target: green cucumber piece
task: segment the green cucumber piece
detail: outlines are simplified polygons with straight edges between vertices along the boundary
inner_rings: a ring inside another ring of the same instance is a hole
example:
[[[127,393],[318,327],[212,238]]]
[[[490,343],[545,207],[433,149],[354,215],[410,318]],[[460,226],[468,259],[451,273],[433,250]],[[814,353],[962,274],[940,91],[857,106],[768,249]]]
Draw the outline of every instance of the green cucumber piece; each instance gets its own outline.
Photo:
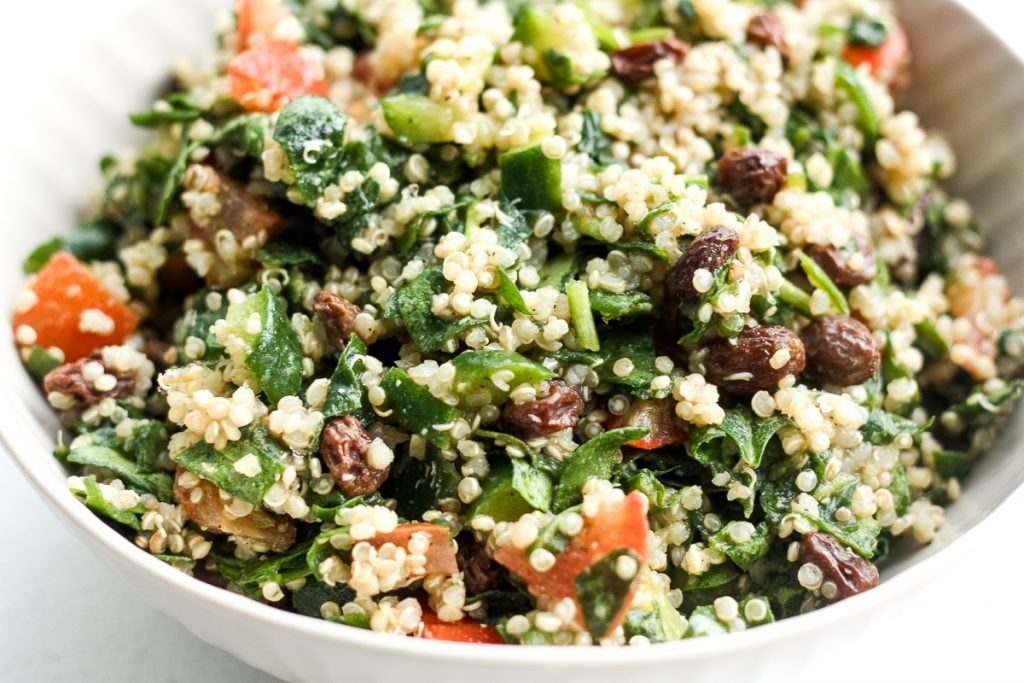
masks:
[[[513,201],[518,200],[518,208],[529,210],[546,210],[554,212],[562,210],[561,175],[561,160],[549,158],[543,153],[540,142],[508,151],[499,156],[502,188],[504,194]]]

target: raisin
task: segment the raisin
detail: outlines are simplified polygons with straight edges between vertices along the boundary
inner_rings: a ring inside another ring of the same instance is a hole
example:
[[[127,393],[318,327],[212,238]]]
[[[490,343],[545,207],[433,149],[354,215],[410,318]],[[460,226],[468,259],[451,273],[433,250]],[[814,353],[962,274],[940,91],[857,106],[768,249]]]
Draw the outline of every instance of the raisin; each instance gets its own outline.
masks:
[[[843,248],[836,248],[832,246],[815,245],[807,249],[807,253],[828,275],[837,285],[852,287],[869,282],[875,277],[877,270],[873,248],[865,237],[858,235],[853,238],[848,246]]]
[[[837,315],[818,318],[802,331],[801,336],[807,355],[806,372],[811,378],[819,383],[840,386],[848,386],[860,384],[872,378],[879,369],[881,354],[870,330],[861,322],[848,316]]]
[[[547,396],[519,404],[512,402],[507,403],[501,413],[507,429],[516,435],[528,439],[544,436],[575,426],[583,414],[584,403],[578,389],[561,380],[549,380],[549,392]]]
[[[71,397],[79,405],[94,405],[106,398],[124,398],[132,395],[135,389],[136,377],[135,372],[120,372],[106,367],[102,362],[102,356],[98,351],[88,357],[61,365],[47,373],[43,380],[44,391],[48,394],[55,392]],[[113,375],[116,384],[111,389],[103,390],[96,387],[96,380],[87,381],[84,376],[84,367],[90,363],[98,363],[103,366],[103,375]]]
[[[739,235],[729,227],[719,225],[697,236],[685,250],[680,258],[673,266],[665,278],[664,287],[666,299],[674,309],[680,303],[696,303],[700,298],[700,293],[695,288],[693,282],[695,272],[699,269],[705,269],[712,274],[728,262],[735,253],[739,245]]]
[[[805,350],[800,338],[788,329],[780,326],[759,326],[745,329],[734,340],[724,339],[716,340],[708,346],[704,364],[706,378],[726,393],[739,396],[751,396],[759,390],[774,390],[784,377],[800,373],[805,368]]]
[[[350,337],[356,330],[356,317],[360,312],[360,307],[341,296],[322,289],[317,295],[313,303],[314,313],[323,325],[329,342],[339,350],[343,350]]]
[[[801,562],[814,564],[822,571],[825,580],[835,584],[837,591],[833,600],[840,600],[865,591],[878,585],[879,574],[875,565],[842,545],[830,535],[822,532],[814,532],[803,536],[799,548],[799,558]]]
[[[717,181],[723,192],[730,195],[735,202],[744,207],[770,203],[786,182],[789,164],[785,158],[771,151],[759,148],[739,148],[728,151],[719,161]]]
[[[784,59],[788,57],[788,50],[785,39],[785,32],[781,21],[775,13],[766,12],[756,16],[749,22],[746,33],[747,40],[763,48],[774,47]]]
[[[328,468],[334,480],[343,494],[348,497],[363,496],[377,491],[387,478],[391,468],[375,469],[369,466],[366,455],[372,440],[362,426],[358,419],[352,416],[345,416],[329,419],[322,429],[319,451],[321,459]]]
[[[655,63],[663,59],[669,58],[678,63],[683,62],[690,48],[689,44],[674,38],[669,38],[662,40],[654,40],[638,44],[610,53],[611,71],[621,80],[629,82],[639,82],[653,75]]]
[[[502,576],[499,567],[487,553],[484,545],[475,539],[472,533],[462,533],[458,538],[457,564],[462,573],[467,596],[474,596],[495,589],[501,584]]]

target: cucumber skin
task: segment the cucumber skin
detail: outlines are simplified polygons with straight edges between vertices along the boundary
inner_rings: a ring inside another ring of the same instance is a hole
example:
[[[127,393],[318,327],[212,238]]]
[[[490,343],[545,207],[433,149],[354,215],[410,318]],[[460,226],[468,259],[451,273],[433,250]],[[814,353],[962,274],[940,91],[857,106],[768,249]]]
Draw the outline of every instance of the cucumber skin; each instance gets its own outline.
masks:
[[[545,156],[539,142],[532,145],[507,151],[499,157],[503,192],[509,199],[518,200],[518,208],[528,210],[545,210],[556,212],[562,210],[561,175],[561,162],[557,159],[551,159]]]

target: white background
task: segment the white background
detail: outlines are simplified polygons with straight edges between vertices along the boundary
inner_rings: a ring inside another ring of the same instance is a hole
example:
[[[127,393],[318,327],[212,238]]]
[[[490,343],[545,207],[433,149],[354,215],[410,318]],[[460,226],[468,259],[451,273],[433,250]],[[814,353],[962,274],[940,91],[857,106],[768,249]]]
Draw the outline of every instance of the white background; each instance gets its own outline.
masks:
[[[124,590],[116,578],[54,518],[6,456],[0,455],[0,682],[9,683],[44,681],[190,683],[219,681],[257,683],[276,680],[207,645]],[[1023,681],[1021,619],[1024,614],[1024,543],[1020,520],[1024,519],[1024,491],[1020,491],[979,527],[957,543],[963,550],[938,578],[890,611],[881,612],[855,642],[837,642],[827,650],[807,652],[798,669],[812,674],[814,681]],[[106,20],[141,0],[57,0],[29,2],[5,1],[0,23],[0,77],[12,69],[29,70],[64,57]],[[994,29],[1024,53],[1024,36],[1014,30],[1021,26],[1016,3],[983,0],[970,3]],[[19,94],[2,90],[4,108],[16,107]],[[795,681],[790,672],[778,671],[778,680]]]

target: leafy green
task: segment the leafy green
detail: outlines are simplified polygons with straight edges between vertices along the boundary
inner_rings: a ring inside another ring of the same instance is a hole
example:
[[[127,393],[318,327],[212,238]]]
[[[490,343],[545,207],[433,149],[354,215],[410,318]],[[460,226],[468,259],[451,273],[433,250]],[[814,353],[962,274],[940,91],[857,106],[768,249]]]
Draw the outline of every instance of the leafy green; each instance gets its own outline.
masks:
[[[872,148],[880,133],[878,118],[870,99],[862,84],[856,71],[848,62],[837,58],[835,62],[837,87],[845,92],[858,111],[858,124],[865,137],[865,147]]]
[[[844,295],[835,284],[822,267],[807,254],[800,252],[798,256],[801,266],[811,284],[825,292],[836,309],[843,315],[848,315],[850,311],[849,305]]]
[[[876,445],[888,445],[900,435],[905,434],[916,436],[930,427],[931,421],[921,425],[913,421],[877,408],[872,408],[869,412],[868,420],[861,428],[861,432],[865,440]]]
[[[220,450],[205,442],[200,442],[185,449],[175,456],[176,463],[193,472],[200,477],[211,482],[232,496],[260,507],[265,494],[285,470],[285,462],[291,453],[270,435],[262,424],[257,423],[243,429],[241,438],[236,441],[230,441]],[[259,460],[260,470],[253,476],[243,474],[234,468],[237,461],[251,454]]]
[[[727,525],[713,535],[709,541],[709,545],[725,555],[744,571],[748,571],[753,564],[767,553],[772,539],[772,532],[769,526],[765,523],[757,525],[749,540],[738,543],[733,540],[731,533],[737,524],[750,524],[746,522],[730,521]]]
[[[43,379],[48,372],[61,365],[61,360],[52,354],[46,349],[37,345],[32,347],[27,358],[24,361],[25,367],[32,376],[37,379]]]
[[[95,476],[91,475],[82,479],[84,492],[74,491],[75,495],[81,499],[92,510],[114,521],[129,527],[137,531],[141,529],[138,513],[131,510],[120,510],[106,501],[98,484]]]
[[[512,487],[532,508],[546,512],[550,510],[553,496],[553,485],[551,479],[544,473],[534,467],[522,458],[511,459],[513,476],[512,481]]]
[[[340,356],[335,370],[331,377],[327,394],[322,411],[325,419],[337,416],[355,415],[364,423],[372,420],[373,412],[368,403],[360,377],[365,368],[363,358],[367,351],[365,345],[357,335],[352,334]]]
[[[52,238],[39,246],[24,260],[22,266],[25,273],[34,273],[39,271],[57,251],[67,251],[82,261],[88,261],[109,258],[115,254],[118,232],[109,225],[101,224],[85,224],[66,234]]]
[[[186,303],[190,302],[183,315],[175,322],[172,339],[177,348],[179,359],[188,359],[185,348],[188,337],[194,337],[204,342],[203,360],[216,360],[224,356],[224,348],[217,339],[213,327],[217,321],[226,317],[228,306],[222,302],[216,310],[211,310],[208,305],[208,296],[213,290],[202,289],[195,293]],[[224,296],[217,292],[216,297]]]
[[[156,106],[147,111],[130,115],[130,119],[133,124],[140,127],[149,128],[176,123],[190,123],[201,117],[203,113],[202,109],[192,101],[190,97],[183,93],[174,93],[159,101]]]
[[[355,599],[355,592],[346,586],[339,585],[332,587],[316,581],[309,581],[302,587],[291,594],[292,605],[297,613],[316,618],[322,618],[321,607],[325,602],[334,602],[340,606]]]
[[[449,284],[439,267],[431,267],[426,269],[417,277],[400,288],[393,294],[390,305],[393,306],[415,344],[424,352],[432,352],[440,350],[444,343],[481,322],[466,317],[460,321],[450,322],[439,318],[432,313],[433,296],[448,289]]]
[[[639,573],[627,578],[619,576],[616,565],[621,557],[631,557],[639,566],[641,559],[630,548],[620,548],[612,551],[576,576],[575,580],[576,596],[581,609],[584,624],[590,634],[595,638],[604,637],[611,628],[630,594]]]
[[[589,478],[609,479],[613,472],[613,468],[620,455],[620,449],[626,443],[640,439],[650,433],[647,427],[630,427],[605,431],[578,447],[569,458],[560,479],[555,488],[552,508],[555,512],[559,512],[582,501],[582,489]]]
[[[581,136],[577,151],[587,154],[597,165],[606,166],[617,162],[611,151],[611,140],[602,129],[600,123],[600,115],[592,109],[584,109],[582,113]]]
[[[656,375],[654,341],[649,327],[634,328],[614,328],[604,333],[600,355],[603,360],[595,369],[601,381],[629,387],[630,393],[640,398],[649,398],[651,394],[651,383]],[[615,374],[614,367],[616,361],[623,358],[629,359],[633,365],[633,369],[628,375],[621,377]]]
[[[192,154],[200,145],[202,141],[190,140],[189,135],[191,124],[185,123],[182,128],[178,152],[165,175],[159,201],[153,221],[157,225],[166,225],[170,217],[170,213],[186,170],[188,165],[188,161]]]
[[[137,464],[111,448],[93,445],[71,450],[66,457],[68,461],[76,464],[100,467],[110,471],[128,487],[143,493],[150,493],[162,501],[168,502],[173,500],[173,480],[167,473],[159,472],[146,473]]]
[[[272,138],[284,148],[290,170],[295,179],[295,185],[307,205],[312,206],[322,194],[327,185],[337,178],[342,165],[342,156],[347,118],[329,99],[316,95],[308,95],[294,100],[280,111]]]
[[[589,292],[591,309],[598,313],[606,323],[625,318],[647,315],[652,313],[654,307],[652,298],[646,293],[637,291],[622,293],[612,293],[602,290],[594,290]]]
[[[714,635],[728,633],[728,626],[720,621],[716,615],[714,608],[708,605],[703,605],[694,609],[688,620],[688,624],[687,637],[696,637]]]
[[[256,253],[256,258],[264,267],[277,267],[308,264],[322,265],[323,260],[319,253],[310,246],[299,242],[282,239],[277,239],[258,249]]]
[[[739,455],[741,460],[752,468],[759,467],[769,441],[789,420],[781,415],[764,418],[757,417],[745,405],[727,409],[724,420],[719,424],[692,429],[689,447],[692,457],[702,464],[714,468],[723,465],[727,445],[723,440],[728,440]]]
[[[281,585],[309,577],[311,573],[305,559],[312,542],[305,542],[297,545],[284,554],[268,557],[259,557],[251,559],[241,559],[233,555],[213,554],[213,560],[218,570],[229,581],[251,597],[262,597],[262,587],[270,581]]]
[[[248,351],[245,362],[259,383],[262,390],[275,406],[285,396],[298,394],[301,388],[303,373],[302,361],[303,355],[301,344],[296,333],[289,320],[283,301],[265,285],[256,293],[239,302],[230,305],[226,316],[229,327],[246,344]],[[257,316],[260,323],[259,331],[253,333],[249,325],[252,316]]]
[[[936,470],[941,476],[949,478],[954,477],[962,479],[968,475],[971,467],[971,460],[969,455],[965,452],[953,451],[938,451],[933,454],[934,465]]]
[[[436,219],[440,224],[442,233],[452,230],[455,226],[452,217],[458,210],[471,204],[471,199],[462,199],[453,203],[444,205],[435,209],[426,210],[421,213],[406,226],[405,231],[397,241],[396,247],[399,253],[404,256],[412,252],[417,243],[424,226],[430,219]]]
[[[504,268],[497,267],[496,271],[498,275],[499,283],[497,290],[499,296],[503,302],[514,310],[525,315],[532,315],[532,311],[526,304],[520,291],[515,283]]]
[[[387,483],[386,496],[397,500],[397,514],[409,519],[420,519],[425,511],[436,508],[439,500],[457,499],[457,486],[462,477],[453,462],[442,457],[436,453],[429,453],[422,460],[407,455],[399,460],[393,467]]]
[[[496,349],[474,351],[466,351],[453,359],[451,364],[455,367],[454,389],[461,396],[465,397],[479,391],[486,391],[491,397],[493,404],[500,405],[507,397],[511,389],[520,384],[527,383],[532,384],[555,377],[554,373],[543,366],[515,352]]]
[[[454,409],[436,397],[427,389],[417,384],[402,370],[395,368],[390,368],[383,377],[380,386],[384,389],[386,396],[386,407],[394,412],[394,418],[412,433],[420,434],[430,443],[443,449],[451,444],[451,436],[449,431],[436,429],[436,425],[451,424],[457,415]]]
[[[865,17],[859,16],[852,19],[847,30],[847,40],[850,44],[875,48],[881,46],[886,40],[888,36],[888,28],[883,22]]]

